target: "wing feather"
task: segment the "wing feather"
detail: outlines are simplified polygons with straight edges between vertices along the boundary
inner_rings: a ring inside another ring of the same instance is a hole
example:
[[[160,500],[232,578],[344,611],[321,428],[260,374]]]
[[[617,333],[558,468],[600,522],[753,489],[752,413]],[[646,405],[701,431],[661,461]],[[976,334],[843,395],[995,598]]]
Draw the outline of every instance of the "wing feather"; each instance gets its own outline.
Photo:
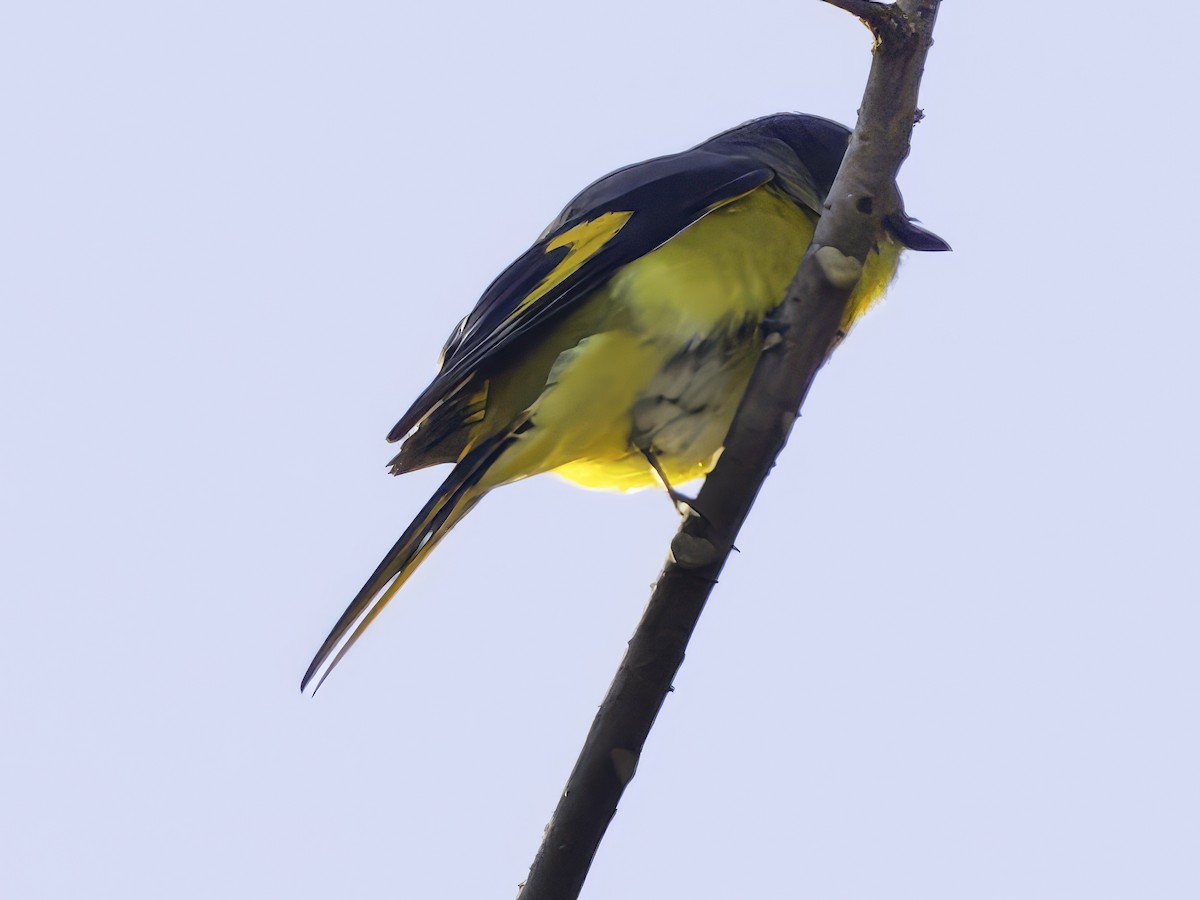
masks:
[[[773,179],[774,171],[746,156],[711,154],[699,148],[622,169],[594,183],[569,204],[541,238],[490,285],[472,312],[457,327],[444,348],[440,372],[388,434],[388,441],[398,441],[470,382],[473,375],[513,341],[559,316],[608,280],[620,268],[661,245],[710,212]]]

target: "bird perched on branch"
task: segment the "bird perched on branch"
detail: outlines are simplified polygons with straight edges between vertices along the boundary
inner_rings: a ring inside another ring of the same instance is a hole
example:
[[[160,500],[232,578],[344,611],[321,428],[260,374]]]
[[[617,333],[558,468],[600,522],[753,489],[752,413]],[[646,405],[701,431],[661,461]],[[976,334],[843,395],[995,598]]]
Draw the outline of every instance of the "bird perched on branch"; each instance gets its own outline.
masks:
[[[778,113],[735,127],[687,151],[628,166],[597,180],[569,203],[535,243],[496,279],[451,335],[442,352],[439,373],[387,435],[390,442],[404,440],[390,467],[394,475],[441,463],[454,464],[449,476],[394,545],[333,627],[302,679],[302,691],[319,675],[318,686],[426,556],[460,519],[492,488],[548,471],[588,487],[628,490],[656,485],[670,490],[712,469],[763,344],[763,320],[781,301],[809,243],[848,144],[850,130],[825,118]],[[886,219],[841,323],[844,332],[878,298],[894,274],[901,249],[943,250],[945,243],[900,212]]]

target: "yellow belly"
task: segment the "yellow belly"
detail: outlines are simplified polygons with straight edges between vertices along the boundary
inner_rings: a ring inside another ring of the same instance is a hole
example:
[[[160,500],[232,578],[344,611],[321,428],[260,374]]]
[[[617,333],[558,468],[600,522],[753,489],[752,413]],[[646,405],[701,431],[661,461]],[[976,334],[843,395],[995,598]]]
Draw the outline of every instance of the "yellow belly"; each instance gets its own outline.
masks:
[[[548,378],[531,408],[532,425],[493,468],[486,480],[492,486],[548,470],[588,488],[631,490],[662,484],[642,451],[650,448],[673,486],[699,478],[714,466],[761,347],[760,323],[780,301],[811,239],[815,218],[772,190],[764,187],[713,212],[664,245],[624,268],[540,341],[539,350],[557,354]],[[873,253],[844,323],[847,328],[878,296],[895,270],[899,247],[890,243],[881,257]]]

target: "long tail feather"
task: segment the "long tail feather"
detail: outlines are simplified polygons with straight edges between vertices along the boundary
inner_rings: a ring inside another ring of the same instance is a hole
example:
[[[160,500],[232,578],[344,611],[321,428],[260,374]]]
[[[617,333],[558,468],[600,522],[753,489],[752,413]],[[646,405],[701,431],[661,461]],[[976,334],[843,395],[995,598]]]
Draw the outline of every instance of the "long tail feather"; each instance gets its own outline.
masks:
[[[510,432],[489,439],[473,450],[459,463],[384,558],[340,617],[314,657],[301,682],[302,692],[320,672],[313,691],[314,694],[352,646],[433,548],[478,501],[486,491],[476,490],[479,482],[488,469],[516,437]]]

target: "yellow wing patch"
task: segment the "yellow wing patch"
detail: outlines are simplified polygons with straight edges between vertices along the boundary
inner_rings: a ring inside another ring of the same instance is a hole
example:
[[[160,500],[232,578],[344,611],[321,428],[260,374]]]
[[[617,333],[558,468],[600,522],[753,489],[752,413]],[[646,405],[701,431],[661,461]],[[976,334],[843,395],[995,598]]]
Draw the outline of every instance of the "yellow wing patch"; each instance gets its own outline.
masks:
[[[521,302],[509,318],[516,318],[560,283],[578,270],[619,232],[633,215],[633,211],[616,211],[606,213],[577,225],[559,235],[547,244],[546,253],[567,246],[568,252],[553,270]]]

